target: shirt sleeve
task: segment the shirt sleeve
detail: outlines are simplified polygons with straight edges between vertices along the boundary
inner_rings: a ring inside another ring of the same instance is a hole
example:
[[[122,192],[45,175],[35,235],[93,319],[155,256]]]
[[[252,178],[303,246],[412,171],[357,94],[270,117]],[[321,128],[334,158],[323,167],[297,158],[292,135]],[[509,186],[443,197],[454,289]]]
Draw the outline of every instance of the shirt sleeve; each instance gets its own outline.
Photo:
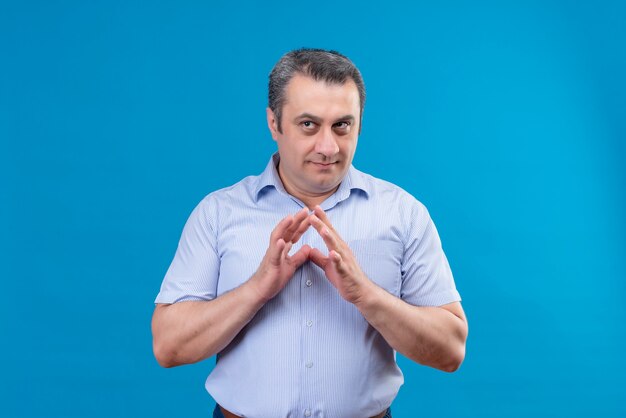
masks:
[[[184,227],[174,258],[161,285],[160,291],[156,298],[155,303],[174,303],[184,301],[196,301],[213,300],[216,296],[219,273],[219,257],[217,249],[217,241],[214,224],[214,220],[210,215],[210,196],[202,201],[192,212]]]
[[[419,306],[439,306],[461,300],[460,295],[456,289],[452,273],[441,243],[437,230],[426,208],[417,201],[411,213],[411,218],[402,266],[402,275],[401,298],[412,305]]]

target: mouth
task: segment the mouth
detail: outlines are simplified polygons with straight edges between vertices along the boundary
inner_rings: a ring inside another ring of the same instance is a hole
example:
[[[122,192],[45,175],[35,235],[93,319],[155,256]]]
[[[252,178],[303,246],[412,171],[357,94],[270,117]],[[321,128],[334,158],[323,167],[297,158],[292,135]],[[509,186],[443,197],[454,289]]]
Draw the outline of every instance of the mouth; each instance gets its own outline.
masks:
[[[310,163],[317,167],[321,169],[327,169],[332,167],[339,162],[330,162],[326,163],[320,162],[311,161]]]

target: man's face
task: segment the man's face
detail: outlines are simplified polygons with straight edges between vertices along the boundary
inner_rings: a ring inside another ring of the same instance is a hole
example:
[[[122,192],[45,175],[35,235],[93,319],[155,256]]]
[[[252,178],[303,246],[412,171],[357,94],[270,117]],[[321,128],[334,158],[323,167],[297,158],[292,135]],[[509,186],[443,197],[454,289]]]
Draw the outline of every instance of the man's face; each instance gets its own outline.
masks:
[[[274,139],[277,143],[280,156],[279,173],[287,191],[297,197],[314,197],[323,196],[333,192],[341,182],[352,162],[357,143],[360,121],[360,100],[356,84],[350,78],[343,84],[328,84],[297,73],[291,80],[287,86],[281,121],[282,133],[278,131],[277,121],[271,109],[267,109],[268,125]]]

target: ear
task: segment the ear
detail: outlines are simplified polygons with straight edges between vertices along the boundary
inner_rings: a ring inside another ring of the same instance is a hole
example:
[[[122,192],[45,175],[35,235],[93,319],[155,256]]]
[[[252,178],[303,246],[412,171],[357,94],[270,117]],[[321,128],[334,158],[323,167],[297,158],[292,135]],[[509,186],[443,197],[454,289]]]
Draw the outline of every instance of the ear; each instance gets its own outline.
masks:
[[[266,109],[267,121],[268,127],[271,133],[272,137],[275,141],[277,140],[278,128],[277,121],[274,113],[268,106]]]

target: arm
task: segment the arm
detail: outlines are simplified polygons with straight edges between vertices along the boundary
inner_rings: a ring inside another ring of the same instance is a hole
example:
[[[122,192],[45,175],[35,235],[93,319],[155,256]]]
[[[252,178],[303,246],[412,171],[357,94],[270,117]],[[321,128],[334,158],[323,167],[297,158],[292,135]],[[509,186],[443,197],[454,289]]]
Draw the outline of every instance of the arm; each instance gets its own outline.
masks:
[[[263,304],[257,293],[250,287],[249,281],[241,286],[211,301],[191,301],[172,304],[157,304],[152,319],[153,349],[156,359],[162,367],[170,367],[198,362],[211,356],[225,348],[239,332],[254,316]]]
[[[227,346],[239,332],[255,315],[260,309],[282,289],[291,278],[298,267],[308,259],[310,248],[305,246],[291,256],[287,255],[293,243],[297,242],[309,226],[306,207],[295,215],[284,218],[272,232],[268,249],[257,271],[249,280],[239,287],[210,301],[183,302],[172,304],[157,304],[152,318],[153,350],[159,364],[168,367],[197,362],[212,356]]]
[[[460,303],[456,302],[438,307],[419,307],[411,305],[374,284],[368,278],[369,284],[365,286],[361,297],[355,304],[368,322],[377,330],[394,349],[416,362],[448,372],[452,372],[458,369],[465,356],[465,345],[468,333],[467,321]]]
[[[450,372],[458,369],[464,358],[466,340],[468,331],[466,318],[459,302],[437,307],[419,307],[411,305],[381,288],[367,278],[360,268],[350,249],[337,233],[321,208],[316,207],[311,219],[311,223],[321,236],[329,249],[329,253],[326,257],[317,249],[311,250],[310,259],[324,270],[327,277],[338,290],[342,297],[356,306],[366,319],[385,339],[394,349],[416,362]]]

